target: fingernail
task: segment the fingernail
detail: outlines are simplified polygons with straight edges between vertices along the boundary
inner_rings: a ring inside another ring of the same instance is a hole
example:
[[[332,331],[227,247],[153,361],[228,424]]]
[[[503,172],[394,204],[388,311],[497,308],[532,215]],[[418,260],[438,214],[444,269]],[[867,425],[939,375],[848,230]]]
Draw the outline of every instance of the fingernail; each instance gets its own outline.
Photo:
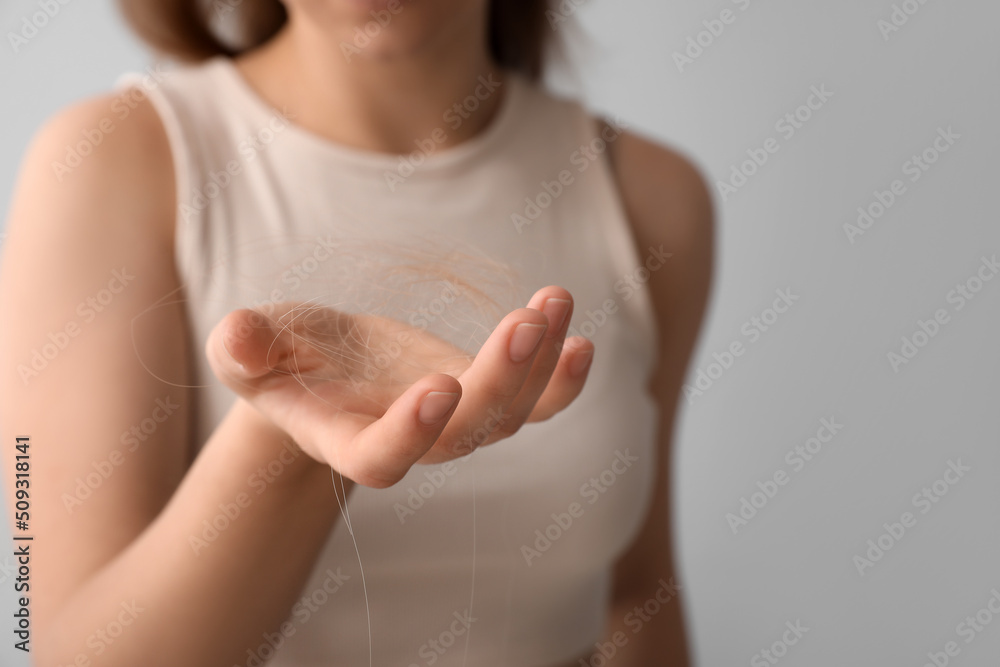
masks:
[[[246,371],[246,366],[236,358],[232,351],[230,341],[230,336],[224,335],[222,339],[223,347],[225,351],[231,360],[238,366],[241,371]]]
[[[571,376],[578,377],[582,375],[589,367],[593,359],[593,349],[588,351],[576,353],[571,361],[570,361],[568,370]]]
[[[549,321],[548,337],[553,337],[557,335],[562,326],[569,311],[571,301],[565,299],[555,298],[549,298],[544,305],[542,311],[547,317]]]
[[[422,401],[419,409],[418,416],[419,421],[426,425],[432,425],[440,422],[455,404],[460,395],[455,392],[438,392],[434,391],[427,394]]]
[[[516,327],[509,344],[509,353],[511,361],[515,362],[521,362],[530,357],[538,345],[547,327],[543,324],[521,323]]]

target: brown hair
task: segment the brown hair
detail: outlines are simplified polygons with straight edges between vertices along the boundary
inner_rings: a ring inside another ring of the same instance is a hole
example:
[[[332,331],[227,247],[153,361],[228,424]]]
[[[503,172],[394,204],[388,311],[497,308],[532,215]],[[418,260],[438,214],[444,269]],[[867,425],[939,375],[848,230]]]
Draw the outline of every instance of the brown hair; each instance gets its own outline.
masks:
[[[118,0],[126,20],[135,32],[152,47],[170,56],[187,61],[197,61],[220,55],[231,57],[261,45],[280,30],[287,20],[286,7],[278,0],[255,0],[226,3],[233,10],[232,22],[241,44],[237,47],[222,39],[213,26],[212,18],[215,3],[198,0]],[[537,79],[541,74],[547,42],[553,31],[545,29],[548,0],[491,0],[489,11],[489,49],[499,65]]]

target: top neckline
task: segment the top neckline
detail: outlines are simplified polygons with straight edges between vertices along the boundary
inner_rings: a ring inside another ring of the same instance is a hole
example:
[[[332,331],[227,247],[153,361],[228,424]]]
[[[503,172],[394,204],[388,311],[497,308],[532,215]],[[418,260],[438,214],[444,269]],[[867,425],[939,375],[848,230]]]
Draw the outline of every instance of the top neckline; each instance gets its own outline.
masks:
[[[494,147],[501,144],[513,126],[524,100],[524,87],[528,85],[518,73],[507,70],[505,74],[503,95],[490,123],[474,136],[456,145],[437,149],[427,154],[414,143],[414,151],[406,154],[388,153],[359,148],[336,142],[321,136],[291,121],[282,132],[307,149],[336,161],[345,162],[358,167],[394,172],[404,163],[408,162],[419,172],[465,164],[489,152]],[[212,63],[223,82],[260,125],[281,112],[274,108],[254,89],[228,57],[219,56]],[[447,133],[450,127],[442,117],[441,130]],[[428,136],[426,140],[434,141]]]

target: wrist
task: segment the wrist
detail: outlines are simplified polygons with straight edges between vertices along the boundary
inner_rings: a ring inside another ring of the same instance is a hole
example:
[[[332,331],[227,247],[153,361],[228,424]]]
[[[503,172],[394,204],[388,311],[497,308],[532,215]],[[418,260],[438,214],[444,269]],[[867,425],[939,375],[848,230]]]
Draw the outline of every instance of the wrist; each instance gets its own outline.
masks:
[[[258,478],[268,485],[297,485],[308,479],[325,476],[327,483],[331,483],[329,466],[316,460],[304,452],[287,432],[282,429],[243,398],[237,398],[226,418],[231,424],[237,433],[235,440],[240,447],[250,447],[256,454],[254,462]]]

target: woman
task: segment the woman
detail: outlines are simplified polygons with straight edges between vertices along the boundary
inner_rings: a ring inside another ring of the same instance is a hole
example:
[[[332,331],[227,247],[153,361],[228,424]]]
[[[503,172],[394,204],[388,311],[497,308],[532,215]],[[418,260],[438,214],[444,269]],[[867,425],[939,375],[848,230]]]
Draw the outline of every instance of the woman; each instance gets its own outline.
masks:
[[[711,270],[711,205],[703,180],[683,157],[536,88],[543,47],[560,23],[541,2],[334,0],[216,1],[204,15],[195,1],[123,3],[132,25],[159,50],[194,61],[189,67],[69,108],[45,125],[25,161],[10,218],[1,284],[4,442],[28,433],[32,439],[33,616],[38,664],[177,665],[603,665],[689,664],[670,533],[670,439],[679,391],[704,311]],[[484,343],[475,330],[482,303],[508,303],[484,282],[508,275],[526,304],[503,317]],[[103,140],[67,170],[66,153],[97,128]]]

